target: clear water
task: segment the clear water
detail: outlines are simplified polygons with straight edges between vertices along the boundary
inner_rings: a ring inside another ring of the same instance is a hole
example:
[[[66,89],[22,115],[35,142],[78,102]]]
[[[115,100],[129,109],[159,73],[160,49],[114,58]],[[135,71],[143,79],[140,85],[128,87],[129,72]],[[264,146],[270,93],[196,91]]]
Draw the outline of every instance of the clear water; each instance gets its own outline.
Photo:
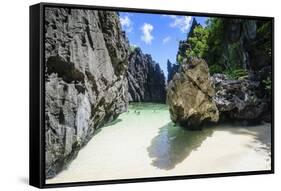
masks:
[[[205,127],[200,131],[189,131],[178,126],[171,122],[167,105],[150,103],[134,103],[129,105],[129,110],[121,115],[114,121],[105,125],[105,127],[101,128],[92,139],[79,153],[76,159],[70,164],[68,168],[52,179],[48,179],[46,183],[55,183],[85,181],[152,177],[179,175],[230,172],[258,170],[266,170],[270,169],[270,124],[265,124],[248,127],[230,124],[224,124],[212,127]]]

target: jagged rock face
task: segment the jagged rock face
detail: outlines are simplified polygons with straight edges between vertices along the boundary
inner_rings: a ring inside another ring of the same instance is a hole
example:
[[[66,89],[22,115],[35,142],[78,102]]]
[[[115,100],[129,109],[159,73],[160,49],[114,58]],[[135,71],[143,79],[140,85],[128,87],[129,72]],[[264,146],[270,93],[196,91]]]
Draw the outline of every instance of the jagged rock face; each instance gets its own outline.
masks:
[[[215,101],[220,112],[223,116],[227,116],[227,118],[236,119],[254,120],[259,119],[266,108],[268,108],[267,114],[270,113],[271,96],[265,88],[264,81],[271,80],[271,23],[267,21],[242,19],[221,19],[223,27],[222,31],[222,51],[218,54],[208,55],[207,62],[215,64],[219,63],[226,68],[244,68],[248,74],[246,79],[235,80],[227,79],[225,75],[219,74],[215,74],[213,78],[216,85],[216,91]]]
[[[127,80],[125,75],[127,70],[128,63],[129,45],[122,31],[117,14],[113,12],[88,10],[57,8],[46,8],[45,13],[45,61],[46,65],[45,76],[45,123],[46,177],[50,178],[54,176],[70,162],[82,146],[86,144],[93,135],[96,129],[100,127],[105,123],[112,120],[127,109],[128,101],[128,87]]]
[[[128,83],[129,91],[129,101],[140,102],[140,101],[147,102],[154,102],[165,103],[166,96],[165,81],[165,77],[162,70],[161,70],[159,65],[152,60],[151,56],[147,54],[143,54],[140,48],[135,48],[131,53],[129,57],[129,66],[127,74]]]
[[[256,25],[256,21],[252,20],[244,20],[235,19],[231,20],[224,20],[224,25],[225,29],[224,36],[225,34],[224,50],[222,53],[222,58],[225,58],[225,63],[229,66],[233,66],[238,65],[238,66],[250,69],[251,67],[251,58],[250,52],[249,52],[254,41],[256,37],[256,32],[257,28]]]
[[[183,40],[179,41],[179,46],[177,54],[177,59],[180,55],[180,57],[185,58],[186,56],[186,50],[190,48],[191,48],[189,42],[188,44],[188,39],[194,34],[194,30],[197,26],[201,26],[200,25],[196,20],[194,17],[191,25],[190,30],[187,34],[187,36],[186,40]]]
[[[228,79],[225,75],[221,74],[214,74],[212,77],[216,89],[216,93],[214,97],[214,100],[220,113],[227,115],[228,118],[237,119],[252,120],[261,119],[261,115],[266,111],[268,106],[265,100],[257,94],[257,89],[259,88],[260,82],[256,81],[252,81],[247,79],[242,79],[236,80]]]
[[[176,74],[179,68],[179,64],[172,64],[168,59],[167,64],[167,71],[168,73],[167,82],[170,82],[175,74]]]
[[[214,101],[213,102],[213,97],[215,94],[215,90],[212,83],[210,79],[209,71],[208,67],[206,63],[203,59],[199,59],[193,58],[187,63],[183,63],[180,68],[178,73],[175,74],[173,78],[168,85],[167,98],[167,102],[169,106],[170,115],[173,122],[178,123],[183,126],[189,128],[196,129],[200,129],[200,125],[204,122],[217,122],[219,119],[219,113]]]
[[[223,19],[224,26],[223,33],[224,34],[223,39],[223,50],[221,54],[219,59],[216,54],[213,58],[214,62],[222,62],[228,67],[232,66],[236,66],[244,68],[251,72],[255,73],[261,71],[264,67],[271,68],[271,57],[265,48],[264,44],[268,43],[269,46],[271,46],[271,39],[265,39],[268,38],[263,36],[265,35],[259,31],[266,30],[259,27],[267,21],[248,20],[242,19]],[[266,29],[271,35],[271,28]],[[270,76],[269,72],[266,77]]]
[[[194,33],[194,29],[198,26],[200,26],[200,23],[197,22],[195,18],[193,18],[191,26],[189,32],[188,31],[186,40],[183,40],[179,41],[179,46],[177,54],[177,62],[173,64],[168,60],[167,63],[167,67],[168,77],[167,81],[170,82],[175,74],[178,72],[180,65],[180,64],[186,57],[186,51],[191,48],[190,44],[189,44],[188,40]]]

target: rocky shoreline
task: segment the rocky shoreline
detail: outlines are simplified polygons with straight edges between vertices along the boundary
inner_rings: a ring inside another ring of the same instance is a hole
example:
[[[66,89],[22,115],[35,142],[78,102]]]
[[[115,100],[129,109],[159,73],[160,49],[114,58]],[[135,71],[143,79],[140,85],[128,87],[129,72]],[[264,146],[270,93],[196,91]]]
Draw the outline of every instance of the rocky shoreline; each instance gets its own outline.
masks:
[[[168,86],[167,95],[167,101],[172,121],[179,124],[184,127],[191,129],[201,129],[202,123],[215,123],[227,120],[244,120],[247,122],[254,122],[258,123],[264,120],[263,115],[268,115],[268,104],[266,99],[260,96],[258,91],[260,86],[260,82],[251,80],[246,77],[242,79],[229,79],[225,74],[215,74],[210,77],[208,66],[204,60],[193,58],[181,64],[178,72],[173,77]]]
[[[216,93],[214,97],[214,100],[221,114],[226,116],[231,119],[240,120],[256,120],[260,121],[262,114],[265,114],[268,110],[268,105],[265,99],[259,96],[257,90],[260,86],[260,82],[247,79],[248,78],[235,80],[227,78],[227,76],[222,74],[215,74],[211,77],[215,85]]]
[[[128,67],[129,45],[127,40],[124,34],[121,30],[121,25],[118,16],[115,12],[58,8],[46,8],[45,26],[46,36],[45,48],[46,62],[46,73],[45,77],[46,85],[45,129],[46,155],[46,178],[51,178],[67,166],[77,153],[91,138],[97,129],[101,127],[107,122],[114,120],[121,113],[127,110],[128,102],[128,83],[125,75]]]
[[[246,69],[247,75],[236,79],[221,73],[212,74],[210,66],[211,58],[205,59],[194,56],[190,57],[184,55],[192,48],[187,39],[193,35],[193,31],[199,24],[194,20],[186,41],[180,42],[178,54],[180,63],[172,64],[168,59],[168,78],[166,83],[165,76],[158,63],[153,60],[151,55],[143,53],[139,47],[131,47],[125,33],[122,29],[118,13],[110,11],[102,11],[59,8],[45,8],[45,61],[46,65],[45,76],[46,97],[45,104],[45,143],[46,157],[45,172],[46,178],[53,178],[70,164],[82,147],[88,143],[98,129],[102,127],[107,123],[113,121],[121,114],[127,111],[129,102],[139,102],[168,103],[171,120],[175,123],[190,129],[200,130],[204,123],[219,123],[225,120],[242,120],[259,122],[263,120],[270,122],[271,96],[269,90],[265,93],[266,83],[271,83],[271,66],[266,54],[260,54],[261,48],[254,52],[252,47],[259,46],[258,31],[257,32],[258,23],[251,21],[243,22],[239,20],[226,24],[227,35],[224,46],[226,47],[219,59],[227,64],[238,63]]]
[[[101,127],[106,123],[115,119],[122,113],[127,111],[128,102],[150,102],[165,103],[166,96],[165,77],[158,63],[153,60],[151,55],[143,54],[140,48],[131,49],[128,40],[124,31],[122,31],[119,16],[116,12],[72,9],[62,8],[46,8],[45,27],[46,43],[45,41],[46,69],[45,77],[46,85],[45,134],[46,163],[45,168],[46,178],[51,178],[67,167],[70,162],[74,159],[79,151],[93,136],[97,129]]]
[[[167,102],[170,108],[170,113],[172,121],[190,129],[200,129],[200,124],[218,122],[230,120],[239,120],[248,123],[258,123],[262,121],[271,122],[271,54],[269,32],[270,32],[269,23],[264,21],[246,20],[235,19],[231,20],[224,19],[211,21],[214,23],[213,28],[218,27],[216,29],[219,34],[211,34],[209,43],[206,43],[207,39],[203,40],[208,31],[205,29],[193,19],[192,25],[186,40],[180,41],[177,57],[178,55],[177,63],[173,64],[168,60],[168,77]],[[204,52],[203,43],[205,43],[212,53]],[[216,36],[215,42],[210,41]],[[219,39],[221,44],[218,46]],[[265,28],[269,29],[266,32]],[[216,46],[216,48],[210,46]]]

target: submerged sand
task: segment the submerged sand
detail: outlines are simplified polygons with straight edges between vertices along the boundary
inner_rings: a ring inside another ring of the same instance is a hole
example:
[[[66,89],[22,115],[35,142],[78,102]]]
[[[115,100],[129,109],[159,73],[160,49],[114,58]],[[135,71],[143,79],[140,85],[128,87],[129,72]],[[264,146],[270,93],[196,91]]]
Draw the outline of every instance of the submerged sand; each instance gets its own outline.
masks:
[[[170,120],[168,109],[166,105],[156,104],[134,104],[130,106],[129,111],[119,116],[117,120],[100,129],[87,145],[80,151],[76,159],[71,163],[67,169],[63,171],[54,178],[46,180],[46,184],[57,183],[121,179],[153,177],[185,175],[249,171],[270,170],[271,166],[270,154],[271,146],[271,124],[266,124],[251,126],[244,126],[236,124],[223,124],[212,127],[206,127],[201,131],[188,131],[180,127],[174,125]]]

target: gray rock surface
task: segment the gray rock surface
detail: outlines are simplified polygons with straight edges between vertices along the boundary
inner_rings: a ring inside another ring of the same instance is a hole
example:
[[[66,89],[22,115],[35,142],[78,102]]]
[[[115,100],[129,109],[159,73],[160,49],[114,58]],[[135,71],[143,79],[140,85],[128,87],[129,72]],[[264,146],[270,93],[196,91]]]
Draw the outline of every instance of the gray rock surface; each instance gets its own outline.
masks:
[[[152,60],[151,56],[147,54],[143,54],[140,48],[135,48],[131,53],[129,57],[129,66],[127,74],[128,83],[129,91],[129,101],[140,102],[140,101],[147,102],[152,102],[165,103],[166,96],[166,92],[165,77],[163,72],[160,68],[159,64]]]
[[[266,112],[268,107],[267,103],[258,93],[258,89],[260,85],[260,81],[253,81],[246,79],[237,79],[239,80],[228,79],[225,75],[221,74],[215,74],[211,77],[215,85],[216,91],[214,98],[217,107],[222,115],[224,114],[228,117],[234,119],[254,120],[261,119],[261,115]]]
[[[258,80],[262,81],[268,79],[266,78],[271,78],[271,67],[272,63],[271,56],[271,29],[270,25],[266,25],[265,23],[270,24],[268,21],[256,20],[234,19],[222,19],[223,27],[223,34],[222,51],[217,55],[210,55],[206,58],[208,63],[214,64],[219,63],[226,68],[236,67],[243,68],[249,72],[247,73],[251,73],[251,77],[256,81]]]
[[[215,90],[212,83],[210,79],[209,71],[208,67],[206,63],[203,59],[198,59],[194,58],[189,61],[182,63],[180,67],[179,72],[175,74],[173,78],[168,85],[167,96],[167,102],[169,106],[170,115],[173,122],[178,123],[182,126],[189,128],[196,129],[201,129],[200,125],[204,122],[217,122],[219,119],[219,113],[214,101],[213,102],[213,97],[215,94]]]
[[[46,8],[45,13],[45,61],[46,65],[45,82],[45,121],[46,177],[50,178],[66,167],[75,156],[81,147],[87,143],[94,134],[96,129],[102,126],[103,124],[112,120],[127,109],[128,101],[128,87],[126,75],[128,64],[129,46],[124,34],[121,30],[121,26],[117,14],[113,12],[88,10],[53,8]]]
[[[168,72],[167,81],[168,83],[172,80],[173,76],[177,73],[180,65],[177,63],[171,63],[171,61],[169,60],[167,60],[167,74]]]

